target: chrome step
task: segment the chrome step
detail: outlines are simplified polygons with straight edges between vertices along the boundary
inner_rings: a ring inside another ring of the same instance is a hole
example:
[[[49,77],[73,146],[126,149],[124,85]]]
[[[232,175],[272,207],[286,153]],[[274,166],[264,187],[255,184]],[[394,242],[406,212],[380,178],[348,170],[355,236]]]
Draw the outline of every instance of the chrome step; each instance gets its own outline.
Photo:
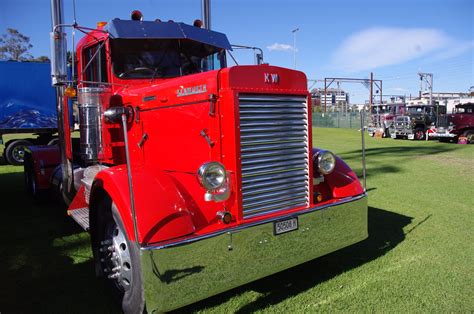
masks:
[[[82,207],[84,208],[80,208],[72,210],[68,210],[68,215],[72,217],[85,231],[89,231],[89,208],[87,207]]]

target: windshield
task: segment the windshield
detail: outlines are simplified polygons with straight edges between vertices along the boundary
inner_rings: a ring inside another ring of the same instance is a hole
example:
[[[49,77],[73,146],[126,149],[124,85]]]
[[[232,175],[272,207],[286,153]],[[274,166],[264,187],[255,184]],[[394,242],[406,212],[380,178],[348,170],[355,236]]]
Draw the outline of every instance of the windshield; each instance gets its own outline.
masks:
[[[469,106],[465,106],[466,105],[462,106],[456,106],[455,111],[455,113],[470,113],[470,114],[474,113],[474,105]]]
[[[372,108],[372,114],[384,114],[392,112],[391,107],[389,106],[375,106],[373,107]]]
[[[408,113],[413,114],[417,114],[417,113],[419,114],[424,112],[424,107],[421,107],[417,106],[415,107],[409,107],[408,109]]]
[[[219,69],[225,66],[225,55],[224,50],[204,44],[187,40],[153,39],[113,39],[111,42],[111,51],[114,74],[119,77],[125,79],[169,78]]]

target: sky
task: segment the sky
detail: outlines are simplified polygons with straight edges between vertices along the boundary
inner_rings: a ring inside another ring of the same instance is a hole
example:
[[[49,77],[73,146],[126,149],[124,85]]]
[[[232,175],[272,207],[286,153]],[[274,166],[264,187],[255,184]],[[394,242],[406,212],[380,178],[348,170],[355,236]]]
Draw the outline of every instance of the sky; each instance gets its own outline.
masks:
[[[231,43],[259,47],[264,50],[264,61],[272,65],[294,68],[294,57],[296,53],[296,69],[305,72],[308,78],[320,80],[326,77],[341,77],[368,78],[372,71],[375,78],[383,80],[383,93],[387,95],[417,95],[419,88],[418,72],[433,72],[434,92],[467,92],[474,82],[474,0],[360,0],[356,1],[344,0],[319,1],[301,0],[285,1],[281,0],[211,0],[211,27],[215,30],[225,33]],[[137,9],[143,13],[145,20],[159,19],[190,23],[201,16],[201,0],[76,0],[76,21],[83,26],[95,27],[97,21],[108,21],[116,17],[128,19],[132,10]],[[0,0],[0,34],[5,33],[6,28],[15,28],[31,39],[33,56],[49,55],[50,0]],[[368,90],[360,84],[341,84],[341,88],[350,92],[351,102],[360,103],[368,98]],[[254,62],[252,52],[235,50],[234,55],[240,64],[250,64]],[[70,24],[73,19],[73,0],[63,0],[65,7],[65,21]],[[313,87],[323,87],[323,83],[319,82]],[[76,40],[83,35],[77,33]],[[68,39],[72,38],[69,30]]]

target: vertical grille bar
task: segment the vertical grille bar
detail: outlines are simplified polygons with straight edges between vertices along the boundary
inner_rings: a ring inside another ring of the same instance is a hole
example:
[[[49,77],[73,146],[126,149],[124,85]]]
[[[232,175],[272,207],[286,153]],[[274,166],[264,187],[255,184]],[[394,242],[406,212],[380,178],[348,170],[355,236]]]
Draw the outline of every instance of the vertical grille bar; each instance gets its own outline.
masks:
[[[302,96],[266,95],[240,95],[239,99],[240,121],[240,129],[243,214],[245,218],[270,212],[308,205],[309,201],[309,194],[308,111],[306,98]]]

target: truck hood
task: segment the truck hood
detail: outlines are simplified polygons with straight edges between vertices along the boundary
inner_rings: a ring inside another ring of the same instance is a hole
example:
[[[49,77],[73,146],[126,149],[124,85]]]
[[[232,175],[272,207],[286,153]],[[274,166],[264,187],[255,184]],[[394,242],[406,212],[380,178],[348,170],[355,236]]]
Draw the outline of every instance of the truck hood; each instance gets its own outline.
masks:
[[[140,122],[133,124],[137,143],[146,132],[148,138],[143,148],[142,158],[145,163],[152,163],[164,170],[190,173],[195,174],[202,164],[209,161],[222,161],[227,169],[234,167],[222,159],[226,151],[234,151],[229,156],[235,154],[235,131],[238,125],[238,115],[234,115],[238,106],[238,93],[263,94],[308,95],[306,77],[302,72],[266,65],[257,66],[238,66],[175,78],[164,81],[126,87],[115,94],[121,98],[123,105],[131,104],[138,114]]]

